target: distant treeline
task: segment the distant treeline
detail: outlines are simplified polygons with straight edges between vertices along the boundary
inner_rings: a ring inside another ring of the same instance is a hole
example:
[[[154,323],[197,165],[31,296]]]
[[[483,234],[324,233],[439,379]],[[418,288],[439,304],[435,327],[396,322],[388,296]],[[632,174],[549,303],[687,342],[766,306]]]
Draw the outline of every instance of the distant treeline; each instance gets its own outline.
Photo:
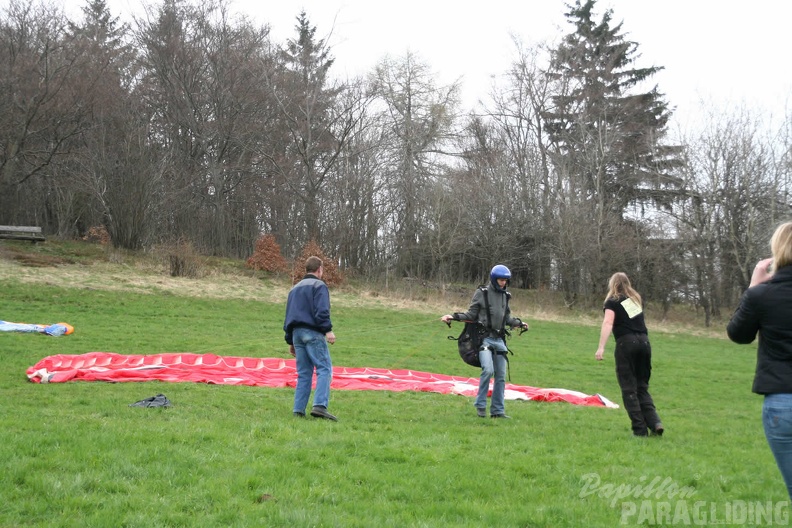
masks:
[[[248,258],[261,235],[273,236],[287,258],[294,258],[307,243],[316,242],[346,273],[447,282],[481,282],[495,262],[509,265],[517,287],[560,291],[569,305],[602,303],[608,275],[625,270],[648,302],[667,307],[679,301],[703,308],[707,322],[735,303],[746,286],[754,263],[768,252],[768,237],[777,223],[790,217],[791,118],[778,130],[769,130],[760,118],[744,108],[722,109],[695,132],[669,139],[670,104],[651,78],[662,66],[637,64],[639,43],[629,41],[609,10],[597,15],[595,0],[577,1],[566,14],[570,30],[555,47],[515,45],[513,61],[476,109],[461,108],[459,84],[438,85],[431,68],[416,53],[384,58],[364,77],[343,80],[333,74],[334,53],[305,12],[296,14],[294,36],[284,43],[271,40],[269,29],[231,11],[228,1],[167,1],[146,7],[147,15],[126,25],[100,0],[87,0],[77,21],[42,1],[11,0],[0,14],[0,225],[41,225],[46,235],[75,239],[101,227],[115,247],[138,250],[186,240],[202,254]]]

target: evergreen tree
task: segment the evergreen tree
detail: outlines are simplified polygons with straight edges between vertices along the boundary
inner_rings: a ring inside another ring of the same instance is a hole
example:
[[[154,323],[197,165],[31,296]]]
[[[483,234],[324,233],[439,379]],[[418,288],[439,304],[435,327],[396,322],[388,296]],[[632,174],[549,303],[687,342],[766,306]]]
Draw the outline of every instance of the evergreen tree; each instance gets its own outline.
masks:
[[[594,19],[595,0],[577,0],[565,15],[575,30],[564,38],[553,54],[548,74],[556,85],[551,107],[543,116],[550,141],[549,153],[560,184],[557,188],[556,244],[559,256],[559,281],[569,304],[575,303],[580,296],[598,295],[610,274],[617,269],[635,274],[647,257],[646,242],[652,235],[655,217],[643,217],[647,207],[668,207],[679,194],[680,181],[672,172],[681,165],[681,148],[662,144],[671,111],[656,85],[648,91],[640,91],[661,67],[635,67],[638,44],[627,40],[622,32],[622,24],[612,24],[612,11],[607,9],[599,22]]]
[[[635,67],[638,44],[627,40],[622,32],[622,23],[612,25],[612,10],[607,10],[598,23],[592,18],[596,0],[577,1],[565,16],[575,28],[574,32],[565,36],[553,55],[550,76],[559,83],[560,93],[553,98],[554,108],[545,114],[546,128],[555,147],[555,163],[571,178],[577,179],[575,187],[585,199],[598,194],[606,211],[621,217],[629,205],[643,205],[650,202],[668,204],[680,182],[671,172],[680,165],[680,148],[661,144],[671,112],[657,86],[641,94],[638,89],[663,68],[654,66],[642,68]]]
[[[336,114],[335,104],[342,88],[330,85],[328,73],[334,61],[330,53],[330,49],[324,40],[316,38],[316,27],[311,25],[307,15],[303,10],[297,17],[296,38],[288,40],[279,53],[281,72],[274,90],[277,96],[280,113],[281,131],[285,135],[281,144],[285,150],[274,156],[276,171],[281,176],[287,194],[293,197],[292,202],[300,205],[304,228],[301,233],[298,227],[295,238],[299,240],[321,240],[320,226],[322,191],[327,182],[328,176],[350,131],[348,120]]]

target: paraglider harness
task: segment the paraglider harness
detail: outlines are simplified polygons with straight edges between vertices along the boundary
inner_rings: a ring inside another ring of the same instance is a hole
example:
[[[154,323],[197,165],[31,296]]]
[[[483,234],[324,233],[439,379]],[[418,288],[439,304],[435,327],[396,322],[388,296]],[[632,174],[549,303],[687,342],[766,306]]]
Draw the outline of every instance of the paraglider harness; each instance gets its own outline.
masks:
[[[481,364],[479,358],[479,354],[483,341],[484,337],[494,331],[497,335],[505,340],[506,336],[511,336],[511,333],[505,328],[506,324],[506,318],[508,311],[508,304],[511,294],[506,291],[506,309],[504,311],[504,318],[497,330],[492,326],[487,287],[481,286],[478,288],[483,292],[485,306],[487,317],[487,326],[480,324],[476,321],[462,321],[466,324],[458,337],[448,336],[448,339],[457,341],[459,354],[465,363],[475,367],[481,368]],[[507,360],[507,369],[508,367],[508,354],[514,354],[507,346],[507,353],[503,353]],[[520,335],[527,330],[521,328]],[[450,329],[452,323],[447,322]]]

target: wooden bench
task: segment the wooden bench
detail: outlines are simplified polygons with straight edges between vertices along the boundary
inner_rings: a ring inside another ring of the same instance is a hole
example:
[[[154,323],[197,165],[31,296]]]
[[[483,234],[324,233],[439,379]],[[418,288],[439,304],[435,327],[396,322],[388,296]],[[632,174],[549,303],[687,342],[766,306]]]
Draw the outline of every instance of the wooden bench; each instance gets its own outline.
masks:
[[[0,226],[0,239],[25,240],[36,242],[44,241],[46,240],[42,233],[41,227],[37,226]]]

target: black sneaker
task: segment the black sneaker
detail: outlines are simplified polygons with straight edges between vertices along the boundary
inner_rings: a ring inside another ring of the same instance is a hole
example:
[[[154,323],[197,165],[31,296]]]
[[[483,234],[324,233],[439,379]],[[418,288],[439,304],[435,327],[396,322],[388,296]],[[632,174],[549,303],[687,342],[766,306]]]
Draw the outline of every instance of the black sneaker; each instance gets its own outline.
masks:
[[[511,417],[505,414],[494,414],[490,416],[492,417],[490,418],[496,418],[511,419]]]
[[[486,416],[486,409],[484,408],[476,408],[477,412],[477,416],[481,418],[485,418]]]
[[[314,406],[310,412],[311,416],[319,418],[328,419],[328,420],[337,421],[336,417],[328,412],[324,407]]]
[[[651,434],[658,436],[662,436],[664,432],[664,427],[661,423],[657,423],[651,432]]]
[[[303,412],[295,412],[297,411],[293,412],[293,416],[299,418],[305,418],[305,413]]]

